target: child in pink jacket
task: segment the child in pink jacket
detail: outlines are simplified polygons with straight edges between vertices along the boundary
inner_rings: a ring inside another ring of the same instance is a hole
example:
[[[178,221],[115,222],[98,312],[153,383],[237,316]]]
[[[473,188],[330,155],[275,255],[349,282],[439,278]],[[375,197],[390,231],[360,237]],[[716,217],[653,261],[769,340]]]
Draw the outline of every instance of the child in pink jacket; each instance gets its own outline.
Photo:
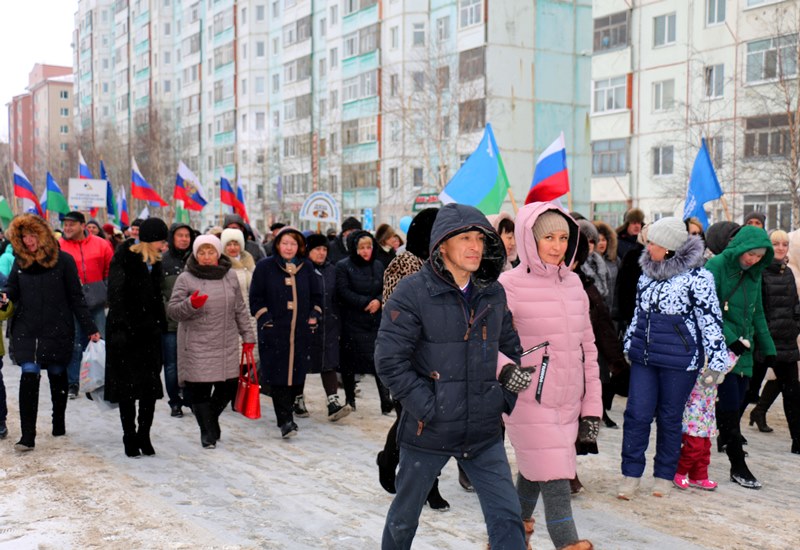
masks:
[[[576,476],[576,438],[580,435],[582,441],[590,442],[596,439],[603,410],[596,349],[589,314],[589,302],[579,277],[569,269],[577,248],[579,229],[575,221],[552,203],[531,203],[520,209],[514,225],[520,265],[500,276],[523,348],[527,349],[547,341],[549,345],[523,358],[522,366],[537,366],[532,385],[520,393],[512,414],[505,417],[507,433],[515,451],[519,472],[517,486],[524,520],[529,524],[540,492],[543,499],[548,532],[556,548],[589,544],[579,540],[571,511],[570,480]]]

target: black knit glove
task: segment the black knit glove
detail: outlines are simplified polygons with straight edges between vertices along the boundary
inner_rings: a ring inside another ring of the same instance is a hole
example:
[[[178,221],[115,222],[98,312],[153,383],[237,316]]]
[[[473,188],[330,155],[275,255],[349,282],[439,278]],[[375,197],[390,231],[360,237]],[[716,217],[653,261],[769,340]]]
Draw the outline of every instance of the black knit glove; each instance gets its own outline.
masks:
[[[532,381],[531,372],[522,369],[517,365],[509,363],[502,368],[498,379],[502,386],[514,393],[518,393],[529,387]]]
[[[580,443],[588,444],[595,443],[599,432],[600,418],[592,416],[590,417],[582,417],[579,424],[579,429],[578,436]]]
[[[749,342],[740,339],[735,341],[727,347],[736,355],[740,356],[744,354],[749,348]]]

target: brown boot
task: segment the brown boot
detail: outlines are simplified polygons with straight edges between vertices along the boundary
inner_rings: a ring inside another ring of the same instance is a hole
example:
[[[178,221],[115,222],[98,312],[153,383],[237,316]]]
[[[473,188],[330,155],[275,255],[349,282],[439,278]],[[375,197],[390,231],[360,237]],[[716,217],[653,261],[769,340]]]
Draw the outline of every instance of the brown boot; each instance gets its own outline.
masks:
[[[523,520],[523,522],[525,533],[525,541],[527,550],[531,550],[530,540],[534,531],[534,526],[535,522],[534,518],[529,518],[531,519]]]
[[[593,545],[590,541],[586,540],[579,540],[579,541],[560,547],[559,550],[592,550],[594,549]]]

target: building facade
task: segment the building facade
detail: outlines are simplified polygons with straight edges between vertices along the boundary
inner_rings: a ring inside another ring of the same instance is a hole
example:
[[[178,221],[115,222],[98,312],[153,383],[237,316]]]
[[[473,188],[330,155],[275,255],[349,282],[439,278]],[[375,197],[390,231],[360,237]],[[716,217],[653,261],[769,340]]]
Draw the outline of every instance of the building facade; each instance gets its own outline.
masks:
[[[779,0],[700,0],[692,2],[668,0],[632,3],[621,0],[594,0],[591,127],[592,168],[591,195],[593,216],[618,224],[628,206],[642,207],[649,221],[665,215],[682,215],[691,168],[703,137],[706,141],[726,199],[705,204],[711,222],[729,218],[741,222],[742,216],[754,210],[766,212],[769,227],[797,227],[797,210],[792,220],[792,204],[797,205],[797,178],[798,129],[794,121],[797,115],[798,3]]]

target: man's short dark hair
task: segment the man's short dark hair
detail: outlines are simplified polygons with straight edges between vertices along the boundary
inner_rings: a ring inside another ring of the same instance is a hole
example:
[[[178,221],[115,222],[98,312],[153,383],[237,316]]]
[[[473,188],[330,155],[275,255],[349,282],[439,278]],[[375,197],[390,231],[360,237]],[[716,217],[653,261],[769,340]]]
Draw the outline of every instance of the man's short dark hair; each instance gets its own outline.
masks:
[[[140,218],[135,218],[131,223],[131,227],[140,227],[144,221],[144,220]]]

